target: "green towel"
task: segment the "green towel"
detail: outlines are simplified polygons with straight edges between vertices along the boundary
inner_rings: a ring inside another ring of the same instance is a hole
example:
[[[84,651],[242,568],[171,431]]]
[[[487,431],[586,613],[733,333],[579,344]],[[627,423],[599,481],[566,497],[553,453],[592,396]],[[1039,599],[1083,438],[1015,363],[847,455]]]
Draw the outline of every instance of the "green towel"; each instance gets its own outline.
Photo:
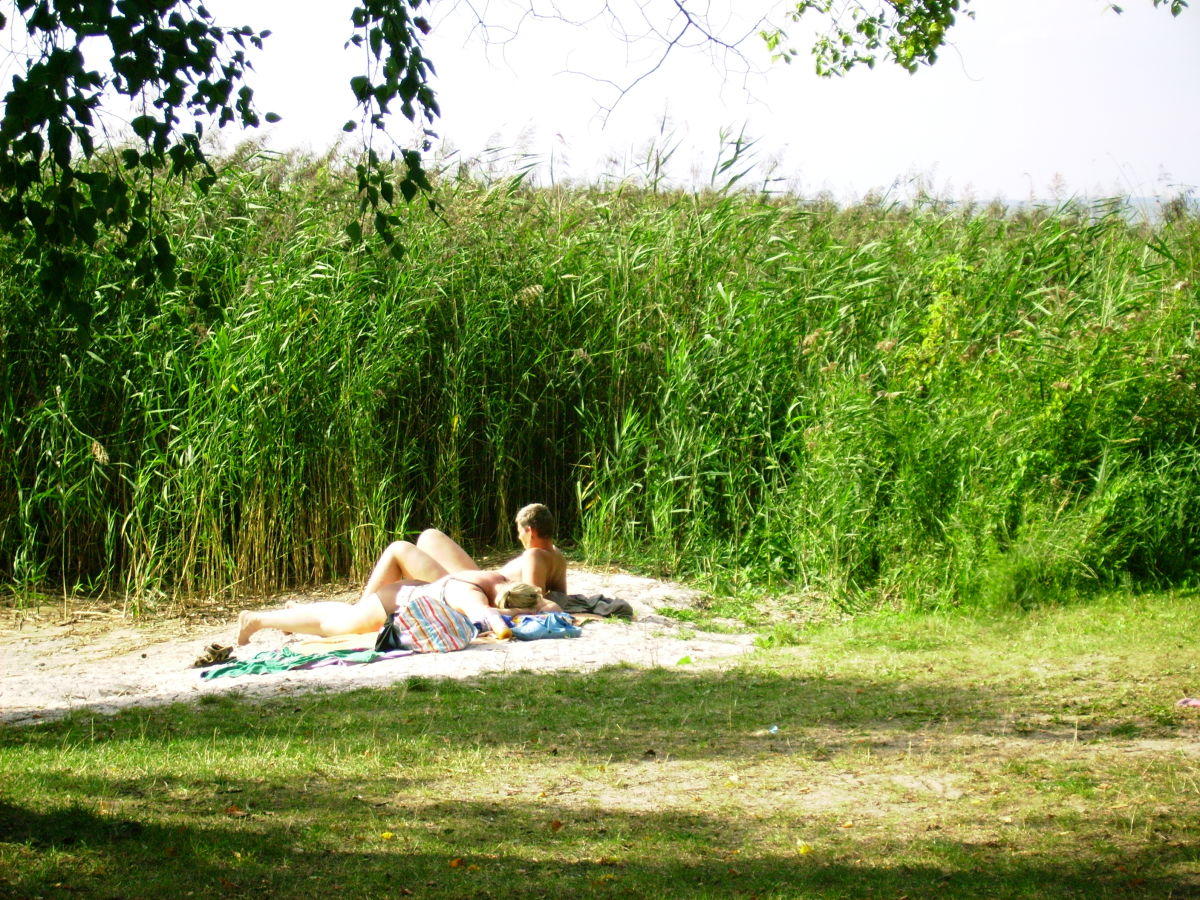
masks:
[[[202,678],[234,677],[247,674],[261,674],[326,666],[370,663],[380,659],[409,654],[402,652],[381,653],[371,649],[347,650],[337,650],[319,653],[301,654],[285,647],[277,651],[263,651],[246,660],[236,660],[232,662],[207,668],[200,673]]]

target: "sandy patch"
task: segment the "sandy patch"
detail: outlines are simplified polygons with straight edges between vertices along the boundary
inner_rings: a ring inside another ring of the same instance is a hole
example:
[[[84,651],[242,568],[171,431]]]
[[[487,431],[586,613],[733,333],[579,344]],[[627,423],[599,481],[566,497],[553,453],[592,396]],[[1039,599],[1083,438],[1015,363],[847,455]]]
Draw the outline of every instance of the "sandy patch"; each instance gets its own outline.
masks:
[[[0,632],[0,722],[27,724],[58,718],[78,709],[104,714],[128,708],[195,700],[209,693],[235,693],[257,697],[387,685],[414,675],[462,678],[515,671],[588,671],[620,663],[643,667],[686,665],[702,667],[753,649],[753,633],[702,633],[656,613],[664,607],[692,607],[701,595],[677,585],[620,573],[572,571],[571,590],[581,593],[599,593],[628,600],[636,609],[634,622],[590,621],[577,639],[524,642],[478,643],[458,653],[420,655],[360,665],[205,680],[191,664],[209,643],[234,643],[236,614],[206,618],[172,618],[143,624],[114,612],[48,608],[7,615]],[[259,652],[298,643],[301,639],[263,630],[234,656],[244,660]],[[354,599],[353,591],[321,599]]]

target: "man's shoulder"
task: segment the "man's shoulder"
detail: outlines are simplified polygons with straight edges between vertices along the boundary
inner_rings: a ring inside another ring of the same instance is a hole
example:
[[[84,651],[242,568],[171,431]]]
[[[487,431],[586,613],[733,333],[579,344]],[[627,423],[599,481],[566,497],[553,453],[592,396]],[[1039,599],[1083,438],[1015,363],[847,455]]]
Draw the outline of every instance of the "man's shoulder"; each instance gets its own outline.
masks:
[[[539,560],[548,561],[553,565],[565,564],[565,559],[557,547],[549,549],[539,548],[528,548],[505,564],[501,569],[502,572],[518,572],[527,560]]]
[[[509,563],[515,563],[527,558],[548,558],[556,560],[564,560],[565,558],[559,549],[555,545],[549,548],[531,547],[526,549]]]

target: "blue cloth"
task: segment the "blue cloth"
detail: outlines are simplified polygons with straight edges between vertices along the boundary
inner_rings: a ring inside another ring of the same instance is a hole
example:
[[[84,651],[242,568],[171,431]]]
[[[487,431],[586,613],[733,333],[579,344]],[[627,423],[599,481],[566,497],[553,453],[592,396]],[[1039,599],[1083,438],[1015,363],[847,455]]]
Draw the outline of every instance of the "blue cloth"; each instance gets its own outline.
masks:
[[[513,638],[524,641],[544,639],[569,638],[579,637],[583,630],[573,624],[569,615],[559,612],[541,614],[521,616],[512,629]]]

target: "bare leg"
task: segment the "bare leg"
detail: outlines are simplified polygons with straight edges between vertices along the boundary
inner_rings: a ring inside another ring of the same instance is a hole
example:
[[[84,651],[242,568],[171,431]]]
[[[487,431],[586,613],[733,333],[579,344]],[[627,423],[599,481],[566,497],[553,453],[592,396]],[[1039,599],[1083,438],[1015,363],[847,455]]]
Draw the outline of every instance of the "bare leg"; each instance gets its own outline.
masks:
[[[416,547],[437,562],[447,573],[468,570],[480,570],[479,566],[451,537],[436,529],[426,529],[418,538]]]
[[[377,561],[360,597],[360,601],[379,591],[382,586],[402,581],[433,582],[449,573],[444,569],[436,560],[416,545],[407,541],[397,541],[389,545]]]
[[[239,616],[238,646],[246,644],[254,633],[264,628],[326,637],[340,634],[365,633],[378,630],[386,620],[382,604],[377,597],[372,596],[355,604],[333,601],[302,604],[275,610],[244,611]]]

